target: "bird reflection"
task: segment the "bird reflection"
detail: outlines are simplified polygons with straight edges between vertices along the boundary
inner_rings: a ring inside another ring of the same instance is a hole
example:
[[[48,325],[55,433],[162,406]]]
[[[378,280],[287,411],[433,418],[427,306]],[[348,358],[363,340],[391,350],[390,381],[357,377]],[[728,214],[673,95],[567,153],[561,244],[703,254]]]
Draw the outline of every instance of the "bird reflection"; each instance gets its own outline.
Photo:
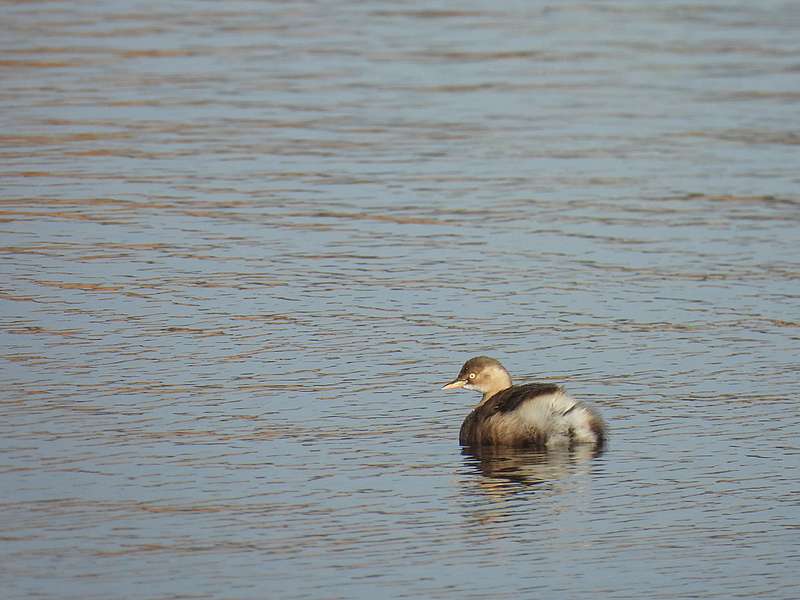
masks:
[[[525,448],[494,446],[473,447],[467,446],[461,449],[465,459],[465,464],[475,469],[486,478],[479,482],[482,488],[509,489],[509,483],[525,486],[536,485],[561,479],[577,471],[578,466],[602,454],[602,449],[583,445],[577,445],[573,448],[551,449],[547,451]]]
[[[465,483],[490,503],[470,504],[465,514],[469,522],[484,525],[507,522],[521,506],[527,506],[527,501],[520,504],[512,500],[532,495],[546,497],[550,495],[566,495],[574,501],[586,497],[588,477],[572,477],[577,474],[589,475],[590,461],[602,454],[602,448],[583,445],[577,445],[571,448],[565,447],[545,451],[529,448],[490,446],[461,448],[465,466],[476,474]],[[495,535],[504,535],[499,530]],[[476,494],[468,494],[474,499]]]

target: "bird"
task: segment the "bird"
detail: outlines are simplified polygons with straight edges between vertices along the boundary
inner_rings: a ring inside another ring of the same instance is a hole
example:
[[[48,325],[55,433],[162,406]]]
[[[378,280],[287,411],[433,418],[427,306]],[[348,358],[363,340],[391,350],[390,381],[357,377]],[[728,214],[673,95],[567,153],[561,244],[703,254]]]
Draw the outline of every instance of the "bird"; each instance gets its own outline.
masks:
[[[462,446],[478,447],[487,446],[529,447],[545,450],[549,448],[569,446],[576,444],[591,444],[601,449],[607,438],[606,426],[600,415],[590,407],[572,397],[559,385],[548,383],[535,383],[513,386],[510,374],[496,359],[485,356],[477,356],[466,361],[456,378],[443,386],[444,390],[461,388],[483,392],[482,400],[465,419],[460,430],[459,441]]]

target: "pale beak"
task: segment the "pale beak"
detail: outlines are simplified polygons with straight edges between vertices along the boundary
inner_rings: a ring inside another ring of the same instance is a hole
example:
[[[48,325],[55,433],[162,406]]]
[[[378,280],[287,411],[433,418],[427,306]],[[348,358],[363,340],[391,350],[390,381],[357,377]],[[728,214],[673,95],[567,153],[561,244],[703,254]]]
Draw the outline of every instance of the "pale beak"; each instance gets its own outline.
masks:
[[[445,390],[449,389],[453,389],[462,388],[466,385],[467,381],[463,380],[456,379],[444,385],[441,389]]]

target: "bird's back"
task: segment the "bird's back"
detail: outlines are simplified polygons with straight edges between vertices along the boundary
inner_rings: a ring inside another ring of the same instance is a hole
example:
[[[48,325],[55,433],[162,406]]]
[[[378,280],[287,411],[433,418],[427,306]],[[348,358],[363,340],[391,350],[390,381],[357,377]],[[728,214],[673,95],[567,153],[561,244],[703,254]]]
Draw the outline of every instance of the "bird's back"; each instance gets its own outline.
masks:
[[[513,386],[499,392],[475,408],[462,425],[460,433],[460,444],[472,446],[524,446],[545,448],[550,446],[583,443],[602,444],[605,438],[605,426],[600,416],[587,406],[571,397],[558,384],[534,383],[520,386]]]

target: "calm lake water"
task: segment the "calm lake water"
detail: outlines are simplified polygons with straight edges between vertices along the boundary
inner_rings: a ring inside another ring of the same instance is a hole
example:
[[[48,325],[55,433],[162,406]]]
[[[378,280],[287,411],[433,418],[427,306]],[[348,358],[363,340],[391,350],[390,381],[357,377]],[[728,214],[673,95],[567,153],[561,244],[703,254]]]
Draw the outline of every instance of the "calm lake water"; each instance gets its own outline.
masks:
[[[5,2],[2,6],[0,85],[0,583],[4,598],[108,599],[593,598],[797,598],[800,581],[800,380],[800,2],[496,2]],[[440,389],[473,354],[495,355],[519,381],[554,381],[602,411],[612,437],[605,453],[463,452],[457,443],[459,424],[479,397]]]

